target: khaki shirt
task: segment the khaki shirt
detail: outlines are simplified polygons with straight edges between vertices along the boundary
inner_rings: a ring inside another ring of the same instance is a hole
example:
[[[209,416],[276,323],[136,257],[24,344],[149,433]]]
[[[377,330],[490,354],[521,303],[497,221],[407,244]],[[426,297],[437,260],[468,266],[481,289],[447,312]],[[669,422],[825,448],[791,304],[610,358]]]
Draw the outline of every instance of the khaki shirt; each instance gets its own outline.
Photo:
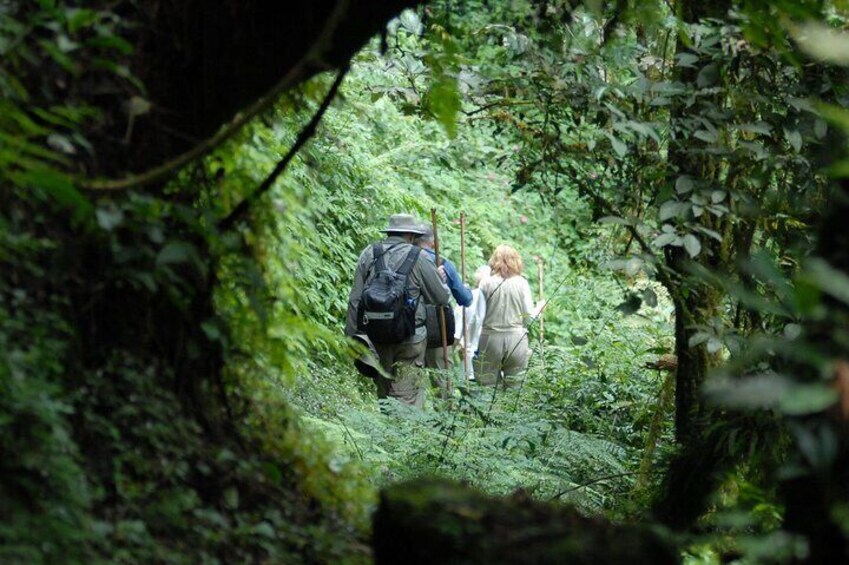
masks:
[[[426,319],[425,303],[447,305],[450,297],[449,289],[444,285],[434,262],[428,259],[425,253],[421,252],[407,279],[407,285],[411,297],[418,302],[416,313],[416,333],[407,340],[407,342],[417,342],[426,337],[425,319]],[[375,276],[375,266],[373,246],[369,245],[361,254],[358,261],[353,284],[349,297],[345,335],[352,336],[357,333],[357,309],[364,287]],[[387,268],[398,269],[413,246],[399,236],[391,236],[382,242],[385,251],[384,258]]]
[[[528,281],[524,277],[519,275],[504,279],[497,274],[482,281],[479,288],[485,299],[486,309],[481,333],[484,335],[497,333],[516,332],[524,332],[527,324],[534,313],[534,306]]]

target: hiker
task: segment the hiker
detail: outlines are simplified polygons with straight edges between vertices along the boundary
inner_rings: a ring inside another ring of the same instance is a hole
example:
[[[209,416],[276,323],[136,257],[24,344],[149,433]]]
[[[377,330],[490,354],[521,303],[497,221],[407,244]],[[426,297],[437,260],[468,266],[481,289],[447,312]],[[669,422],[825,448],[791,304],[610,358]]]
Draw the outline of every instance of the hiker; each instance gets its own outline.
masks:
[[[425,303],[447,305],[450,295],[434,263],[426,258],[419,247],[412,245],[414,237],[425,234],[413,215],[397,214],[389,217],[386,240],[366,246],[359,258],[349,299],[345,334],[371,344],[385,374],[375,378],[379,398],[394,398],[406,404],[422,408],[424,399],[424,378],[423,371],[426,346]]]
[[[444,354],[441,339],[441,330],[438,309],[435,304],[429,304],[427,308],[428,344],[425,359],[425,367],[433,369],[450,369],[450,358],[449,366],[445,366],[446,355]],[[466,287],[452,262],[441,256],[439,269],[452,295],[459,305],[468,306],[472,303],[473,297],[472,291]],[[414,243],[420,247],[431,261],[435,263],[435,243],[433,227],[425,223],[420,226],[422,234],[416,238]],[[452,309],[445,307],[446,331],[446,337],[449,345],[453,344],[456,324]]]
[[[543,306],[542,302],[534,305],[528,281],[522,275],[523,263],[519,254],[513,247],[501,244],[495,249],[488,263],[493,273],[481,283],[480,289],[486,304],[479,345],[479,357],[477,365],[477,380],[484,385],[501,385],[508,387],[517,384],[516,376],[526,369],[530,356],[526,326]]]
[[[481,283],[490,276],[491,272],[489,265],[483,265],[476,270],[474,276],[474,288],[472,292],[472,304],[467,307],[457,306],[454,313],[456,323],[455,328],[455,341],[458,345],[465,367],[466,374],[469,380],[475,380],[472,361],[477,353],[483,321],[486,309],[486,302],[480,290]],[[465,309],[466,331],[468,338],[468,344],[466,338],[463,334],[462,316]]]

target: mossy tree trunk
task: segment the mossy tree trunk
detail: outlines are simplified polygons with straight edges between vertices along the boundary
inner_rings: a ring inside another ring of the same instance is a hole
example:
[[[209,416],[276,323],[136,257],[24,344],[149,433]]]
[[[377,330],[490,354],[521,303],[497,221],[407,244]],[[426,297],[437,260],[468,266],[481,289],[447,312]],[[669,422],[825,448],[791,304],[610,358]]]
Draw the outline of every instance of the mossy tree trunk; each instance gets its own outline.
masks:
[[[695,332],[693,325],[706,323],[719,313],[721,297],[717,290],[703,284],[696,287],[687,283],[689,256],[683,247],[667,249],[666,264],[674,275],[675,285],[669,289],[675,309],[675,350],[678,360],[676,376],[675,415],[675,433],[678,443],[684,443],[697,431],[694,426],[701,411],[700,390],[705,381],[712,361],[704,343],[691,346],[690,341]],[[688,175],[695,179],[715,182],[718,170],[712,163],[709,155],[695,155],[685,150],[691,139],[677,139],[670,146],[668,160],[671,173],[669,180],[673,185],[679,176]],[[709,17],[724,18],[732,4],[727,0],[712,2],[702,2],[695,0],[686,0],[675,5],[684,22],[690,24]],[[705,245],[697,260],[715,268],[720,264],[727,254],[722,252],[718,245]],[[675,66],[675,80],[688,85],[696,85],[700,69],[695,66]],[[676,122],[688,119],[692,112],[684,100],[678,100],[671,110],[671,121],[674,131]],[[687,45],[678,38],[675,53],[676,58],[688,51]]]
[[[472,489],[449,481],[423,479],[394,486],[383,491],[374,524],[375,563],[493,563],[544,564],[651,563],[657,565],[679,563],[680,557],[674,546],[648,527],[625,525],[615,525],[600,518],[586,518],[571,507],[539,503],[521,495],[504,498],[490,497]]]

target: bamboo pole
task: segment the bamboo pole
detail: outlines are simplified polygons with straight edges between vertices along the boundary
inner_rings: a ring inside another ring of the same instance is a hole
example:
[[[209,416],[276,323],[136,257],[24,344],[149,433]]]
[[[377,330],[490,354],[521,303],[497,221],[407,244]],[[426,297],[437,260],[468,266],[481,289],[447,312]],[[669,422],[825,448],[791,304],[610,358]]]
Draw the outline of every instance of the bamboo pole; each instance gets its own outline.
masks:
[[[544,301],[544,266],[542,257],[537,257],[538,290],[539,298],[540,301]],[[542,311],[538,314],[539,330],[540,357],[544,360],[543,352],[544,342],[544,311]]]
[[[438,307],[443,355],[444,368],[448,369],[447,333],[444,307],[440,306]],[[439,251],[439,243],[437,225],[437,215],[436,208],[431,208],[431,215],[432,225],[434,236],[434,243],[435,263],[437,268],[441,265],[441,261]],[[446,389],[449,394],[451,391],[451,380],[448,378]]]
[[[468,357],[468,347],[469,339],[467,317],[467,307],[462,307],[462,333],[463,339],[462,348],[463,369],[464,383],[467,389],[469,385],[469,372],[471,360]],[[465,237],[466,228],[464,212],[460,212],[460,227],[461,231],[460,235],[461,249],[461,277],[464,285],[466,280],[466,260]]]

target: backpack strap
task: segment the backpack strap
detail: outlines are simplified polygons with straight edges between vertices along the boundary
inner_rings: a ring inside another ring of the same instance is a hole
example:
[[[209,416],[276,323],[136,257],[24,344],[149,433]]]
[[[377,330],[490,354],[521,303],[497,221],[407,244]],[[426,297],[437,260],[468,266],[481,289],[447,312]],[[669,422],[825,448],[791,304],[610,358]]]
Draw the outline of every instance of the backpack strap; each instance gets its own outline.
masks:
[[[412,247],[408,253],[403,263],[396,272],[406,278],[409,274],[418,259],[419,255],[421,251],[421,248],[413,244]]]
[[[385,251],[381,243],[374,243],[373,246],[373,260],[374,260],[377,272],[385,270],[385,264],[384,257]]]

